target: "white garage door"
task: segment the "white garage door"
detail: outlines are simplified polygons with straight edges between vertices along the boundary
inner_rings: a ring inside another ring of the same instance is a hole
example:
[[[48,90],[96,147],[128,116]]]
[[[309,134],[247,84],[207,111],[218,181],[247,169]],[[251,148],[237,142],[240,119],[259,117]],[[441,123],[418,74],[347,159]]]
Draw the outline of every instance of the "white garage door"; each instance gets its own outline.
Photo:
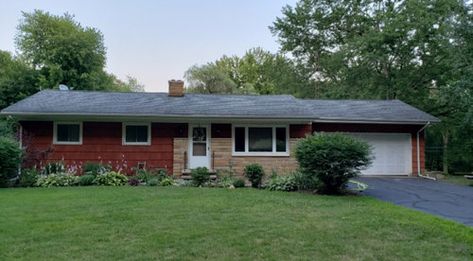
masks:
[[[373,161],[372,165],[367,169],[362,171],[362,175],[409,175],[412,171],[412,158],[411,135],[407,133],[350,133],[350,135],[357,137],[368,142],[372,146],[375,159]]]

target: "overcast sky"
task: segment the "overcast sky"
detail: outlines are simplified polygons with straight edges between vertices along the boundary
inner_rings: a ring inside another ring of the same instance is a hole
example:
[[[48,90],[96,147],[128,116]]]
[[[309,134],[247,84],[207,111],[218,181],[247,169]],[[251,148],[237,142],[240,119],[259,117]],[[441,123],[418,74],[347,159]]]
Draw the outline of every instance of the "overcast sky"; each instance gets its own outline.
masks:
[[[0,0],[0,49],[15,52],[14,37],[22,11],[29,12],[37,8],[58,15],[68,12],[75,15],[75,19],[83,25],[97,28],[104,34],[107,51],[107,70],[123,79],[128,75],[134,76],[145,85],[147,91],[167,91],[167,80],[172,79],[182,79],[185,71],[194,64],[202,64],[216,59],[223,55],[242,55],[247,49],[260,46],[270,51],[277,51],[279,46],[267,27],[281,14],[281,8],[287,4],[294,5],[295,0],[200,0],[148,1],[92,0],[70,1],[63,0],[33,1],[12,1]]]

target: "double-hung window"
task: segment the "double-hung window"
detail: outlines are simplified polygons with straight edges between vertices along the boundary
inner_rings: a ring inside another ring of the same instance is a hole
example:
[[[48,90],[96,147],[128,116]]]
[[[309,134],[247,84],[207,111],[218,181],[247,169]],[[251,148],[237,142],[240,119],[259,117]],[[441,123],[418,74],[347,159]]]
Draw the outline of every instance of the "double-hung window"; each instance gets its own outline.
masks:
[[[123,137],[123,145],[150,145],[151,143],[151,125],[148,123],[123,123],[123,131],[122,129]]]
[[[289,156],[288,139],[288,126],[233,126],[233,155],[261,156]]]
[[[53,143],[55,144],[74,145],[78,145],[82,144],[82,122],[54,122],[53,138]]]

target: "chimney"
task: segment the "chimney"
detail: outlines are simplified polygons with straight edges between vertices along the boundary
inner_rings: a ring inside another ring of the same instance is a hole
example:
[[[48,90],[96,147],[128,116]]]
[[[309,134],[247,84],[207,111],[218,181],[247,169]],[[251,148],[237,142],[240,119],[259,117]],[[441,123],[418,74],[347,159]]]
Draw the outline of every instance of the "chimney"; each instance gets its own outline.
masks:
[[[180,97],[184,96],[184,82],[181,80],[170,80],[169,82],[168,80],[169,86],[169,92],[168,96],[173,97]]]

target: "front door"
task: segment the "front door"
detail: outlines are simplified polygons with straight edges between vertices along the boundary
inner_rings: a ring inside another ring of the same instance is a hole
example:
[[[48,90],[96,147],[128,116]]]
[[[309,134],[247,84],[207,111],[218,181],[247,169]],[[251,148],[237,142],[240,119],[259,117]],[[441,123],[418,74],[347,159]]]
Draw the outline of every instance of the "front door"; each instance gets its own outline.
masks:
[[[204,125],[205,126],[199,125],[190,125],[189,134],[189,168],[205,167],[210,168],[210,147],[209,130],[208,126]]]

